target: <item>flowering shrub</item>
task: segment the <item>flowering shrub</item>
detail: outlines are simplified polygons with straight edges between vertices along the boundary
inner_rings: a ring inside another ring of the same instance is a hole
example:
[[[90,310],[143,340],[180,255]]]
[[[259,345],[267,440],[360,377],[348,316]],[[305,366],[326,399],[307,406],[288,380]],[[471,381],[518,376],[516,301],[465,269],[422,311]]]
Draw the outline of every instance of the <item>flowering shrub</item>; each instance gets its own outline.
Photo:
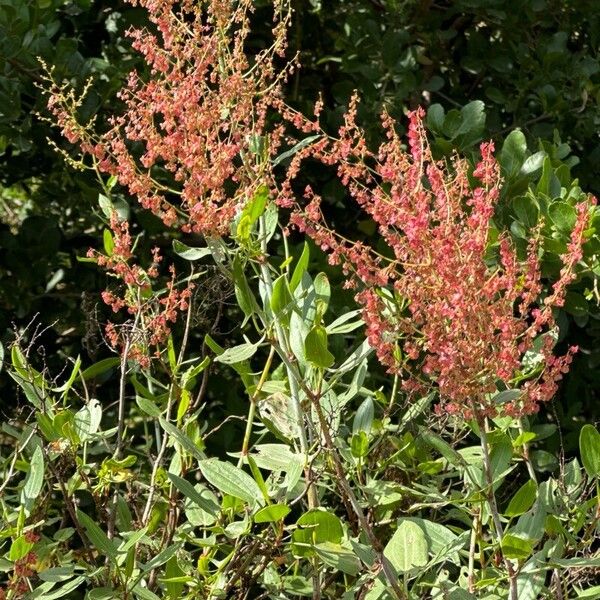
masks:
[[[286,50],[286,32],[290,9],[282,2],[274,2],[274,44],[248,59],[246,52],[253,3],[249,0],[211,0],[199,3],[147,0],[130,0],[131,4],[145,6],[157,33],[141,29],[129,30],[133,47],[143,55],[150,71],[149,80],[135,72],[130,73],[126,87],[118,94],[125,106],[124,112],[112,119],[110,129],[100,136],[76,121],[77,100],[65,87],[52,82],[49,107],[67,139],[91,156],[98,172],[112,174],[145,208],[154,212],[168,225],[177,225],[187,232],[218,235],[226,233],[235,214],[261,186],[273,187],[269,158],[277,154],[281,133],[279,129],[267,132],[267,110],[281,95],[281,85],[291,68],[278,69],[275,62]]]
[[[551,400],[576,348],[572,346],[564,357],[553,357],[555,321],[551,309],[563,306],[567,285],[575,279],[593,203],[581,202],[577,207],[577,216],[559,278],[545,297],[540,269],[538,231],[534,229],[525,259],[520,261],[508,235],[494,230],[493,218],[501,187],[500,169],[493,155],[493,143],[481,144],[481,159],[471,174],[467,160],[455,156],[451,165],[434,160],[425,134],[422,109],[411,112],[408,133],[408,153],[403,149],[392,119],[384,114],[383,123],[388,139],[372,154],[355,122],[356,97],[337,138],[308,147],[296,160],[311,156],[336,167],[341,181],[364,211],[373,219],[393,256],[383,256],[360,243],[346,241],[324,223],[320,209],[320,197],[307,189],[308,204],[292,214],[292,224],[308,235],[329,255],[331,264],[342,264],[349,287],[361,287],[355,298],[361,304],[369,342],[389,372],[403,375],[405,390],[425,393],[431,381],[439,391],[441,404],[437,409],[464,415],[530,414],[538,410],[539,402]],[[500,407],[496,404],[497,380],[508,386],[522,382],[519,393]],[[532,354],[536,341],[538,356],[534,369],[523,366],[523,359]],[[294,206],[289,179],[280,204]],[[498,260],[489,254],[491,243],[497,250]]]
[[[173,251],[191,264],[187,287],[181,284],[156,247],[145,258],[111,197],[100,197],[110,223],[104,233],[104,251],[90,250],[87,257],[116,281],[101,297],[124,321],[106,326],[108,346],[119,354],[83,368],[79,357],[68,372],[55,379],[20,338],[12,347],[10,375],[21,388],[36,418],[6,424],[0,446],[9,450],[0,479],[3,514],[0,597],[11,599],[127,600],[308,597],[377,600],[564,597],[588,579],[569,575],[597,567],[598,493],[600,434],[591,424],[581,429],[580,456],[560,465],[538,443],[546,431],[528,419],[554,393],[575,349],[558,358],[553,353],[559,308],[579,271],[593,202],[577,203],[559,276],[549,285],[542,276],[544,222],[533,224],[523,253],[493,223],[502,183],[492,144],[483,144],[477,165],[457,156],[449,164],[432,157],[419,109],[409,115],[408,151],[404,150],[391,117],[383,115],[386,141],[373,153],[356,123],[357,100],[352,101],[337,139],[326,135],[319,126],[320,101],[310,119],[286,105],[280,87],[291,67],[276,71],[276,60],[284,51],[290,5],[276,2],[273,45],[249,55],[252,3],[245,0],[143,0],[155,32],[132,30],[133,45],[146,57],[149,75],[132,75],[121,96],[125,107],[103,135],[76,120],[80,100],[65,86],[51,82],[50,107],[64,134],[88,156],[75,164],[111,177],[104,190],[110,196],[117,182],[174,230]],[[324,222],[319,191],[308,187],[302,204],[294,193],[294,183],[308,157],[335,169],[343,186],[375,223],[388,248],[377,252],[366,243],[348,241]],[[237,306],[230,309],[237,326],[228,333],[196,324],[191,279],[202,293],[205,272],[192,266],[211,257],[215,269],[232,282]],[[334,265],[340,264],[361,309],[341,307],[344,296],[311,262],[311,244],[298,251],[284,234],[292,228],[313,239]],[[368,365],[373,349],[388,372],[382,381]],[[295,141],[291,126],[310,136]],[[437,396],[437,415],[428,409]]]

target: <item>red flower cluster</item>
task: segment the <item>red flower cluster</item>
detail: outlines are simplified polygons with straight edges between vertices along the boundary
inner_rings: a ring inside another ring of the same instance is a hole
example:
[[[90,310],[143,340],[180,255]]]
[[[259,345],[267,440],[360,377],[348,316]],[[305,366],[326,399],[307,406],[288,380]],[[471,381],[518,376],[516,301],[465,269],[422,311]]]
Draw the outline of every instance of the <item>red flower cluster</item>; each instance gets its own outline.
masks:
[[[35,552],[29,551],[26,555],[14,562],[11,577],[5,588],[0,588],[0,600],[4,600],[9,597],[8,594],[12,592],[12,598],[23,598],[30,590],[30,586],[27,580],[37,575],[36,563],[38,562],[38,557]],[[36,543],[40,538],[39,534],[30,531],[24,534],[25,540],[30,543]]]
[[[289,7],[280,1],[274,3],[273,45],[253,55],[251,62],[246,54],[250,15],[254,9],[252,0],[207,0],[202,2],[165,0],[128,0],[131,4],[144,6],[159,35],[138,28],[129,31],[135,49],[141,53],[152,71],[146,82],[135,71],[130,74],[127,85],[119,94],[125,105],[125,111],[112,119],[110,130],[100,137],[78,124],[74,115],[77,103],[72,93],[52,82],[49,106],[65,136],[93,158],[97,169],[116,177],[142,205],[160,217],[168,226],[177,224],[184,230],[210,235],[227,235],[232,218],[261,185],[273,188],[269,157],[277,152],[282,130],[268,132],[265,123],[267,110],[279,97],[281,84],[290,70],[274,67],[274,61],[285,51],[287,26],[290,16]]]
[[[382,121],[388,138],[375,154],[369,151],[355,119],[357,100],[353,100],[338,139],[323,139],[299,153],[296,163],[309,155],[337,168],[339,178],[359,205],[371,216],[394,256],[386,259],[364,244],[346,241],[324,223],[319,206],[320,198],[307,188],[308,205],[294,210],[291,223],[314,239],[330,256],[330,262],[343,265],[350,287],[361,286],[355,298],[362,305],[368,340],[389,372],[402,374],[406,390],[420,390],[435,384],[440,394],[440,408],[467,416],[502,413],[518,415],[535,412],[540,402],[551,398],[576,349],[559,358],[552,355],[554,322],[551,308],[563,305],[566,287],[575,277],[574,269],[582,255],[583,233],[588,220],[589,204],[578,205],[578,217],[560,276],[551,293],[543,301],[537,234],[535,230],[525,261],[520,261],[507,235],[500,234],[496,262],[490,258],[492,219],[502,182],[492,143],[481,144],[481,160],[470,177],[468,162],[455,156],[450,165],[433,159],[423,127],[421,109],[410,114],[408,132],[408,152],[403,150],[392,119],[385,114]],[[510,387],[523,378],[520,397],[500,407],[493,405],[498,379]],[[290,179],[284,184],[280,201],[285,206],[295,206]],[[525,374],[522,360],[535,351],[540,354],[536,369]]]
[[[136,264],[132,264],[132,241],[127,222],[119,220],[117,214],[113,213],[110,224],[112,233],[112,251],[106,255],[93,250],[88,250],[88,256],[93,258],[113,276],[125,284],[124,293],[117,293],[107,290],[102,293],[103,300],[116,313],[125,308],[131,317],[128,323],[118,326],[110,322],[106,327],[107,339],[112,347],[121,351],[127,350],[128,359],[136,360],[142,367],[148,367],[150,363],[150,347],[160,348],[171,332],[171,325],[176,322],[179,312],[187,310],[193,287],[192,283],[182,290],[176,288],[174,266],[170,267],[171,278],[162,292],[152,291],[152,283],[158,276],[158,266],[162,259],[158,248],[152,249],[153,262],[149,268],[145,269]]]

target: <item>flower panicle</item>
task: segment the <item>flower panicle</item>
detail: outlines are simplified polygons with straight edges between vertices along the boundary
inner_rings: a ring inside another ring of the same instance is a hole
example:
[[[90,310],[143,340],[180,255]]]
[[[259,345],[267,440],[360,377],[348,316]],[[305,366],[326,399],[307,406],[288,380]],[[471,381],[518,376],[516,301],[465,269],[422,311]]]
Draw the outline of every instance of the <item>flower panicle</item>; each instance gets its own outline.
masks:
[[[423,391],[425,384],[438,390],[441,410],[462,415],[530,414],[553,396],[577,349],[571,347],[563,357],[553,356],[555,322],[552,309],[564,305],[567,286],[575,280],[589,217],[589,202],[577,206],[577,218],[559,278],[545,298],[539,258],[541,225],[533,229],[525,260],[520,260],[508,234],[500,234],[497,242],[490,246],[494,213],[499,199],[502,180],[492,141],[480,145],[481,158],[472,171],[467,161],[455,155],[450,161],[434,160],[423,123],[424,111],[420,108],[408,114],[407,148],[403,147],[393,119],[386,113],[381,116],[386,138],[375,153],[370,151],[356,119],[358,102],[353,98],[337,138],[323,138],[294,157],[296,161],[283,187],[282,204],[292,208],[291,225],[311,237],[329,256],[330,263],[341,265],[362,309],[368,341],[387,370],[402,377],[406,391]],[[373,219],[391,254],[383,257],[363,243],[346,240],[326,224],[320,209],[320,199],[309,187],[305,192],[305,204],[293,200],[292,184],[302,160],[309,157],[336,168],[340,180],[356,203]],[[493,405],[498,381],[508,386],[521,379],[521,398],[500,407]],[[542,368],[527,372],[522,360],[533,351],[540,355]],[[493,248],[498,258],[494,264],[489,263]]]
[[[106,337],[110,346],[138,363],[145,368],[149,367],[152,357],[160,355],[161,350],[180,314],[188,309],[194,286],[191,282],[182,289],[177,285],[175,268],[171,265],[169,269],[170,276],[163,290],[153,290],[153,281],[159,278],[159,266],[163,259],[158,247],[152,248],[152,263],[145,269],[134,262],[133,245],[128,222],[120,219],[116,212],[112,213],[110,221],[110,230],[112,234],[112,247],[108,253],[104,254],[92,249],[88,251],[88,257],[92,258],[121,284],[114,289],[106,289],[101,295],[104,302],[116,314],[124,310],[128,319],[124,324],[120,325],[110,321],[106,326]]]
[[[282,68],[278,63],[285,52],[287,31],[291,17],[289,1],[279,0],[274,3],[273,41],[271,45],[249,57],[247,53],[247,41],[254,4],[249,0],[210,0],[200,3],[184,0],[128,0],[132,5],[145,7],[157,32],[132,27],[128,32],[133,48],[141,54],[151,71],[147,80],[136,72],[130,73],[126,84],[118,95],[125,109],[111,119],[108,130],[101,134],[94,133],[90,127],[79,124],[77,119],[78,99],[66,86],[56,84],[49,75],[49,109],[65,137],[91,159],[97,172],[113,176],[141,205],[161,218],[165,224],[203,235],[228,235],[231,221],[260,185],[274,190],[270,159],[281,143],[282,130],[267,124],[267,112],[281,101],[281,86],[294,67],[293,61]]]

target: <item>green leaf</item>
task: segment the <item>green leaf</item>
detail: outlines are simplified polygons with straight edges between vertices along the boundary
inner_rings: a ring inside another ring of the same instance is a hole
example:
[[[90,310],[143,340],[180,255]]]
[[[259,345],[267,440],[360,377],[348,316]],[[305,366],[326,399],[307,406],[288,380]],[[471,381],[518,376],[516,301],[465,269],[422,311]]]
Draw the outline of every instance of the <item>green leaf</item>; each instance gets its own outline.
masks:
[[[504,390],[498,393],[494,396],[492,401],[497,405],[504,404],[509,402],[513,402],[519,399],[523,394],[522,390],[514,389],[510,389],[508,390]]]
[[[310,255],[310,249],[308,244],[305,240],[304,244],[303,249],[292,275],[289,286],[291,292],[295,292],[294,291],[302,280],[302,276],[306,270],[308,266]]]
[[[167,473],[168,477],[178,490],[187,498],[203,510],[211,515],[216,517],[220,511],[218,505],[216,505],[208,499],[203,497],[194,487],[190,482],[172,473]]]
[[[56,567],[50,568],[39,572],[39,577],[42,581],[53,582],[59,582],[67,580],[71,578],[75,575],[75,565],[68,565],[70,566]]]
[[[254,225],[259,218],[264,212],[269,196],[269,189],[265,186],[260,186],[255,193],[252,199],[247,203],[242,212],[237,223],[235,234],[240,241],[245,243],[249,241],[251,232]]]
[[[215,357],[215,361],[225,364],[232,365],[240,363],[252,357],[258,349],[259,343],[251,344],[253,343],[246,343],[226,349],[222,354]]]
[[[318,556],[328,565],[342,572],[351,575],[357,575],[361,569],[360,561],[352,551],[340,545],[329,542],[315,544],[315,550]]]
[[[175,426],[162,417],[159,417],[159,422],[162,428],[184,449],[198,460],[201,461],[205,459],[204,455],[202,453],[190,438]]]
[[[397,522],[400,523],[406,520],[410,521],[420,527],[426,539],[428,547],[430,553],[439,558],[443,557],[446,560],[453,562],[458,565],[460,564],[460,558],[457,552],[464,544],[461,538],[455,534],[447,527],[439,523],[416,517],[404,517]]]
[[[351,449],[352,455],[358,458],[362,458],[368,453],[369,445],[369,439],[367,434],[363,430],[359,430],[358,432],[352,435],[351,442]]]
[[[334,363],[335,358],[327,348],[327,331],[322,325],[314,325],[306,337],[304,344],[305,358],[319,368],[328,368]]]
[[[449,444],[439,436],[433,433],[423,430],[420,435],[422,440],[436,450],[451,464],[458,467],[464,466],[465,462],[462,456]]]
[[[133,589],[135,596],[141,600],[160,600],[160,598],[146,587],[141,587],[140,585],[136,585]]]
[[[263,477],[261,472],[257,464],[252,455],[247,455],[245,458],[251,471],[252,475],[260,490],[263,498],[266,504],[269,504],[270,500],[269,495],[269,491]]]
[[[118,549],[119,553],[124,553],[134,546],[147,534],[148,528],[147,526],[143,527],[143,528],[133,532],[129,535],[128,539],[121,544]]]
[[[20,536],[12,542],[8,556],[9,560],[14,562],[26,556],[29,551],[33,548],[34,544],[26,540],[24,536]]]
[[[357,433],[363,431],[368,434],[371,430],[374,417],[374,406],[373,399],[369,396],[362,402],[357,411],[353,421],[352,432]]]
[[[245,316],[248,317],[255,313],[258,307],[256,300],[245,276],[242,264],[239,258],[236,256],[233,262],[232,269],[232,273],[234,284],[236,299]]]
[[[111,588],[103,587],[89,590],[85,597],[85,600],[118,600],[118,596],[115,595],[115,591]]]
[[[51,591],[35,596],[41,600],[56,600],[64,598],[68,596],[71,592],[77,588],[86,581],[86,577],[80,576],[69,581],[62,586],[56,588]]]
[[[462,120],[461,124],[452,137],[452,139],[458,138],[461,147],[465,147],[479,140],[484,130],[486,117],[484,103],[480,100],[475,100],[463,106],[460,112]]]
[[[292,302],[292,296],[287,281],[287,274],[282,274],[274,281],[270,304],[271,309],[275,315],[279,315],[289,308]]]
[[[430,106],[427,111],[427,124],[428,128],[434,132],[439,134],[443,132],[444,121],[445,117],[445,113],[444,109],[442,105],[437,103]]]
[[[321,137],[320,133],[319,135],[313,135],[305,138],[286,151],[282,153],[273,160],[272,165],[274,167],[278,165],[283,161],[293,156],[300,150],[309,145]]]
[[[181,546],[181,543],[176,543],[167,547],[158,554],[151,558],[148,562],[144,564],[142,569],[144,572],[148,572],[167,562],[167,561],[177,553]]]
[[[108,537],[101,528],[97,525],[95,521],[86,514],[79,510],[77,510],[77,519],[84,528],[89,540],[101,554],[107,556],[113,563],[117,561],[118,552],[113,542]]]
[[[350,320],[361,314],[362,310],[358,309],[346,313],[336,319],[326,327],[327,333],[330,335],[348,333],[364,325],[364,321],[360,318],[353,321]]]
[[[153,402],[151,400],[139,395],[136,395],[136,403],[141,410],[148,415],[155,418],[159,418],[163,411]]]
[[[498,158],[499,162],[507,177],[511,178],[517,175],[526,159],[527,151],[527,146],[526,139],[522,131],[515,129],[506,138],[504,142]]]
[[[523,484],[511,499],[504,513],[507,516],[512,517],[524,514],[526,512],[532,507],[537,495],[537,485],[532,479]]]
[[[254,516],[254,523],[267,523],[281,521],[291,510],[289,506],[282,504],[274,504],[261,508]]]
[[[292,537],[293,541],[293,550],[295,554],[303,556],[311,552],[310,546],[327,542],[338,544],[340,543],[343,535],[343,528],[340,519],[335,515],[322,508],[316,508],[308,511],[299,518],[296,523],[298,527],[294,532]]]
[[[578,599],[595,600],[600,599],[600,586],[595,586],[585,589],[576,589]]]
[[[576,557],[578,558],[563,559],[557,558],[550,561],[552,565],[563,567],[572,568],[586,567],[591,568],[600,568],[600,558],[596,558]]]
[[[241,379],[244,384],[246,390],[249,390],[255,386],[255,379],[250,368],[249,361],[244,361],[240,363],[231,365],[234,370],[239,374]],[[218,344],[215,340],[211,338],[209,334],[206,334],[204,339],[207,346],[216,354],[220,356],[225,352],[225,349]]]
[[[23,489],[23,503],[29,508],[38,497],[43,487],[45,474],[43,453],[40,446],[36,446],[31,459],[27,476]]]
[[[194,491],[201,497],[202,501],[212,507],[210,512],[205,510],[190,498],[186,498],[184,503],[186,520],[191,524],[195,526],[205,527],[214,525],[220,513],[220,506],[219,499],[205,484],[195,484],[193,487]]]
[[[178,240],[173,240],[173,249],[176,254],[186,260],[191,261],[199,260],[207,256],[211,255],[211,250],[208,248],[195,248],[188,246],[182,242]]]
[[[259,487],[252,477],[237,467],[227,462],[224,462],[214,458],[199,461],[199,466],[202,473],[206,480],[223,493],[242,499],[253,506],[256,502],[262,503],[262,495]]]
[[[429,548],[425,534],[419,525],[409,520],[403,520],[384,549],[384,554],[397,571],[401,573],[406,573],[416,568],[425,566],[428,561]]]
[[[112,256],[114,249],[114,242],[112,234],[109,229],[104,229],[103,234],[103,239],[104,251],[108,256]]]
[[[120,358],[116,357],[111,357],[99,361],[86,369],[79,375],[82,380],[87,381],[100,375],[106,372],[116,366],[120,364]]]
[[[525,445],[536,439],[538,437],[536,433],[527,431],[522,431],[513,442],[513,447],[517,448]]]
[[[589,424],[585,424],[581,430],[579,440],[579,446],[582,463],[589,477],[597,479],[600,475],[600,434],[596,428]]]
[[[545,159],[547,155],[545,151],[538,151],[526,159],[523,164],[519,175],[527,176],[529,177],[535,174],[538,170],[542,168]]]
[[[566,202],[558,201],[559,202],[554,202],[549,206],[548,211],[550,218],[557,229],[562,232],[569,233],[573,228],[577,219],[577,213],[574,207]]]
[[[186,370],[182,377],[181,383],[182,387],[190,391],[193,389],[193,382],[196,377],[205,370],[210,363],[210,358],[207,356],[198,364]]]
[[[503,536],[501,543],[502,553],[504,557],[512,559],[524,560],[530,557],[533,551],[533,541],[508,533]]]

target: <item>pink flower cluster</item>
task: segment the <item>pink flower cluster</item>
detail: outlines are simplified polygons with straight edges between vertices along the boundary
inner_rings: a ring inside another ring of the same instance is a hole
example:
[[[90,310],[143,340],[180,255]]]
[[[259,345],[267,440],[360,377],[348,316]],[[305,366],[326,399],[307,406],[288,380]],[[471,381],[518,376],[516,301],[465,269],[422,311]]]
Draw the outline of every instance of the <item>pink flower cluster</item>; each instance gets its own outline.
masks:
[[[539,230],[534,231],[525,260],[520,262],[507,234],[501,234],[497,242],[497,261],[491,255],[493,217],[501,186],[500,168],[495,159],[493,142],[481,144],[481,160],[471,174],[468,162],[455,156],[450,164],[434,160],[424,131],[422,108],[409,114],[408,152],[403,149],[392,119],[384,114],[382,123],[388,137],[375,154],[369,151],[360,128],[355,123],[357,101],[353,100],[337,139],[323,138],[295,156],[296,168],[283,186],[279,203],[294,208],[291,223],[311,237],[348,276],[348,287],[358,287],[356,299],[362,305],[368,340],[389,372],[400,374],[408,391],[421,391],[434,385],[440,396],[440,409],[464,415],[525,414],[537,412],[539,403],[551,399],[577,348],[560,357],[553,356],[553,307],[562,306],[568,284],[575,278],[575,266],[580,261],[589,211],[587,202],[577,206],[578,215],[558,281],[544,300],[539,258]],[[364,243],[347,241],[326,225],[319,208],[320,198],[307,188],[305,195],[307,202],[302,208],[295,203],[291,184],[299,163],[308,155],[336,168],[341,181],[361,207],[374,220],[393,257],[382,257]],[[522,378],[520,398],[499,407],[493,402],[498,380],[510,387]],[[542,356],[537,369],[525,374],[522,359],[535,349]]]
[[[247,55],[247,41],[253,4],[252,0],[210,0],[203,2],[164,0],[128,0],[131,4],[145,6],[158,34],[140,29],[129,30],[133,47],[142,54],[151,71],[147,81],[135,72],[130,73],[126,87],[118,94],[125,107],[124,112],[112,119],[110,129],[100,137],[78,124],[75,117],[76,102],[73,95],[57,84],[52,86],[49,107],[65,136],[93,158],[99,171],[115,176],[143,206],[157,215],[169,226],[177,225],[185,231],[209,235],[227,235],[232,218],[261,185],[273,188],[269,157],[277,152],[282,130],[267,131],[266,112],[280,98],[280,86],[289,72],[288,68],[276,68],[275,61],[285,50],[289,12],[280,1],[274,3],[273,45],[254,54],[251,62]]]
[[[176,286],[174,266],[169,267],[171,276],[163,292],[152,291],[152,283],[159,276],[158,267],[162,260],[158,247],[152,250],[153,262],[146,270],[133,262],[132,241],[127,222],[119,219],[114,212],[110,223],[113,245],[111,252],[103,254],[93,250],[88,250],[88,257],[92,258],[111,275],[121,281],[126,286],[117,293],[106,289],[102,294],[103,301],[116,313],[125,308],[130,317],[128,322],[119,326],[109,322],[106,327],[107,340],[113,348],[122,352],[126,350],[128,358],[136,361],[143,367],[149,367],[152,354],[150,348],[156,348],[154,355],[159,355],[163,344],[171,333],[171,325],[177,321],[179,313],[188,309],[190,299],[193,289],[192,283],[180,291]]]

